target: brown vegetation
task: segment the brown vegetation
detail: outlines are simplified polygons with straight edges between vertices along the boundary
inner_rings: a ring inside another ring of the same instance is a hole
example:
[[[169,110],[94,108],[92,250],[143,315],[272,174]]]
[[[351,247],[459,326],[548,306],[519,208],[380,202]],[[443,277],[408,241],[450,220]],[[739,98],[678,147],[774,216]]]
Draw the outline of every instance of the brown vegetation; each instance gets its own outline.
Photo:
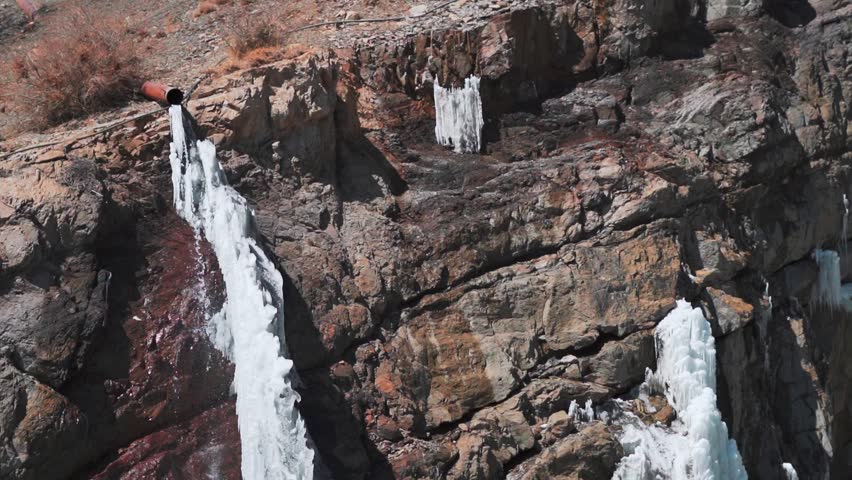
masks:
[[[245,15],[230,26],[230,34],[226,40],[229,57],[218,69],[223,72],[229,72],[254,67],[277,60],[282,56],[284,42],[280,24],[269,17]]]
[[[273,20],[262,16],[257,16],[245,15],[232,25],[230,35],[227,41],[229,52],[232,57],[240,58],[255,50],[262,48],[280,46],[282,42],[281,30],[279,24]]]
[[[27,53],[12,60],[9,70],[13,78],[11,97],[13,104],[34,126],[43,127],[120,105],[125,102],[139,88],[141,76],[134,35],[127,30],[120,19],[95,14],[78,1],[71,6],[63,20],[53,25],[38,46]]]
[[[231,3],[231,0],[204,0],[198,3],[196,8],[193,12],[193,17],[197,18],[201,16],[218,10],[218,6],[227,5]]]

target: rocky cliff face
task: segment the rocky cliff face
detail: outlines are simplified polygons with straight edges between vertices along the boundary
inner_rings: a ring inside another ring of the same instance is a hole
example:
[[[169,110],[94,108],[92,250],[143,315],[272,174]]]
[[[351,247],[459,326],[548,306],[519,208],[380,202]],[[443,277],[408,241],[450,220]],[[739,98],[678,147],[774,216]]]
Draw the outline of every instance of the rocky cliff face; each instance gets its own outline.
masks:
[[[720,408],[752,478],[782,478],[781,463],[790,462],[803,478],[845,478],[851,473],[850,320],[841,310],[814,306],[809,297],[818,269],[809,254],[818,247],[840,250],[844,274],[852,272],[843,235],[844,195],[851,197],[852,8],[842,2],[628,1],[508,2],[461,24],[430,31],[402,32],[334,51],[290,47],[285,61],[224,77],[202,87],[188,106],[202,132],[215,141],[230,181],[253,205],[261,237],[285,278],[287,347],[299,370],[302,411],[321,457],[323,476],[344,479],[379,478],[609,478],[622,455],[617,428],[600,421],[576,425],[566,412],[571,401],[600,403],[629,393],[655,364],[653,328],[682,296],[703,307],[717,339]],[[46,151],[35,150],[0,161],[0,445],[0,476],[7,478],[239,478],[239,440],[229,386],[233,370],[207,340],[203,322],[221,300],[221,281],[211,254],[169,207],[166,116]],[[432,82],[457,85],[470,74],[480,75],[486,122],[483,154],[455,154],[433,142]],[[212,292],[207,304],[198,290]]]

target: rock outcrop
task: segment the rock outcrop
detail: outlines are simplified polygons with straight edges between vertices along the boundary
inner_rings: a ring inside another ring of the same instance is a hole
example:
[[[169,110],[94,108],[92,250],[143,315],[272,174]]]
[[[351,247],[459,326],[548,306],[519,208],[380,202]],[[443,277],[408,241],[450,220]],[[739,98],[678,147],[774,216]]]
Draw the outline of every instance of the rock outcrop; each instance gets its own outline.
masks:
[[[653,329],[681,297],[703,307],[717,340],[719,407],[752,478],[782,478],[782,462],[792,463],[801,478],[844,478],[850,452],[849,338],[842,313],[810,305],[810,289],[817,276],[810,254],[814,248],[837,248],[845,259],[843,275],[852,274],[843,236],[844,196],[851,197],[852,8],[829,0],[809,7],[788,2],[627,2],[515,2],[464,27],[442,29],[330,51],[290,46],[286,60],[216,79],[200,89],[188,106],[200,132],[215,142],[228,179],[252,204],[263,243],[285,277],[287,349],[299,372],[302,412],[329,478],[566,479],[609,478],[622,455],[618,428],[603,421],[581,422],[567,414],[571,402],[599,404],[631,393],[655,362]],[[195,478],[209,474],[239,479],[239,440],[229,388],[232,370],[205,337],[204,319],[221,301],[221,282],[209,251],[168,209],[167,125],[157,117],[54,151],[35,151],[0,161],[0,370],[0,476],[11,478]],[[457,154],[434,144],[432,82],[455,86],[472,73],[480,76],[486,124],[482,154]],[[657,417],[671,423],[671,407]]]

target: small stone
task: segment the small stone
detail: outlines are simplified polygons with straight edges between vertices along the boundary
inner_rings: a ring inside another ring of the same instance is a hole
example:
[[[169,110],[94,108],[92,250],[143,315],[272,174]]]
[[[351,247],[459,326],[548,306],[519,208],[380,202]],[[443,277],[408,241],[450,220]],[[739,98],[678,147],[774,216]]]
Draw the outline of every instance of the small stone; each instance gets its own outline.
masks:
[[[51,150],[39,154],[36,158],[36,162],[39,163],[50,162],[64,159],[66,157],[63,150]]]
[[[555,413],[548,417],[549,433],[551,435],[556,439],[563,438],[577,430],[571,418],[569,417],[567,412],[563,410]]]
[[[377,421],[377,433],[383,438],[390,441],[395,441],[401,439],[402,435],[396,422],[391,418],[384,416],[380,416]]]
[[[676,416],[674,409],[671,405],[666,405],[653,415],[655,421],[665,425],[669,427]]]
[[[0,201],[0,221],[5,221],[12,217],[15,213],[15,209],[8,205]]]
[[[420,17],[424,15],[427,11],[427,6],[425,5],[416,5],[412,7],[411,7],[409,11],[409,16],[412,17]]]

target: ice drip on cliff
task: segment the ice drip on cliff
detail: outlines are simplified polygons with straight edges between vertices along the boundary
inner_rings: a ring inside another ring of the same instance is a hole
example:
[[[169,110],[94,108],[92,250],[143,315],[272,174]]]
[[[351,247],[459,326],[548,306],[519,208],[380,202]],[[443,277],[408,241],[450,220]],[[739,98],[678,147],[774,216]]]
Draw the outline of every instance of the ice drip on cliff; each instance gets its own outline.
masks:
[[[175,207],[180,216],[192,225],[197,235],[202,236],[212,245],[223,276],[226,290],[226,300],[222,308],[210,321],[209,330],[214,343],[235,365],[235,374],[233,383],[241,442],[242,476],[248,480],[310,479],[313,475],[314,451],[308,446],[306,427],[295,406],[299,398],[291,383],[292,361],[283,356],[283,334],[282,276],[254,238],[253,214],[245,199],[229,185],[217,160],[215,146],[209,141],[196,141],[186,123],[181,106],[171,106],[170,111],[173,138],[170,157]]]
[[[436,123],[435,132],[438,143],[445,146],[453,146],[456,153],[478,153],[481,148],[482,129],[484,124],[481,98],[479,89],[480,81],[479,77],[471,76],[465,80],[464,88],[447,88],[441,87],[436,79],[434,83],[434,96]]]

